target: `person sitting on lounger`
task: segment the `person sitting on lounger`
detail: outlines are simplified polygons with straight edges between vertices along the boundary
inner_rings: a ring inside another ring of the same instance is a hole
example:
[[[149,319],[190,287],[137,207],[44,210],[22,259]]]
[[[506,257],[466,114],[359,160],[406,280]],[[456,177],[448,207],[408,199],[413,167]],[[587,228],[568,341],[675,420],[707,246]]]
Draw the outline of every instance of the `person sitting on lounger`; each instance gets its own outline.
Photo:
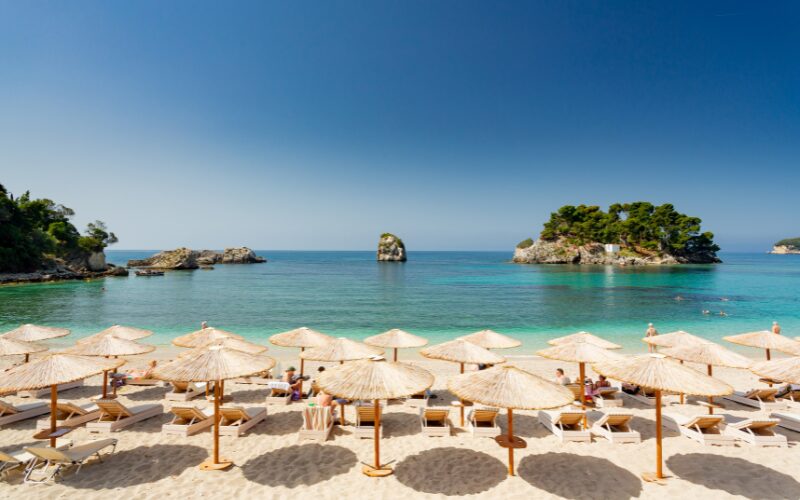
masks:
[[[284,373],[282,381],[288,383],[292,392],[292,400],[299,400],[302,396],[301,392],[302,382],[311,378],[308,376],[302,376],[296,375],[296,371],[294,367],[290,366]]]
[[[151,360],[146,369],[132,370],[126,373],[123,372],[110,374],[111,380],[111,386],[118,387],[125,385],[125,380],[134,379],[147,379],[152,378],[152,374],[157,365],[157,360]]]
[[[566,376],[563,369],[559,368],[557,370],[556,368],[556,373],[555,382],[558,384],[566,386],[571,384],[571,382],[570,378]]]
[[[800,384],[787,384],[784,386],[780,387],[774,397],[783,397],[787,395],[791,392],[800,391]]]
[[[622,383],[621,387],[622,391],[628,394],[634,395],[639,394],[641,390],[640,386],[633,384],[626,383]]]
[[[592,384],[590,379],[586,387],[586,395],[592,397],[596,396],[600,394],[600,389],[603,388],[611,387],[610,383],[604,375],[600,375],[597,381]]]

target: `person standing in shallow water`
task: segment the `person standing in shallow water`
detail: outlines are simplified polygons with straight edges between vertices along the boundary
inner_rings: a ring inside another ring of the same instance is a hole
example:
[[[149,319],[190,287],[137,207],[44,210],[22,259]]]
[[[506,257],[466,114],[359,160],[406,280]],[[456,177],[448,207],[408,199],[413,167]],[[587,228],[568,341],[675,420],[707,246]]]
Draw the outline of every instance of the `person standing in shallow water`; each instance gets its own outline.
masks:
[[[774,321],[772,327],[772,333],[779,335],[781,334],[781,328],[777,321]]]
[[[646,332],[646,337],[654,337],[658,335],[657,331],[654,327],[653,323],[649,323]],[[651,344],[648,343],[648,352],[654,352],[655,350],[655,346]]]

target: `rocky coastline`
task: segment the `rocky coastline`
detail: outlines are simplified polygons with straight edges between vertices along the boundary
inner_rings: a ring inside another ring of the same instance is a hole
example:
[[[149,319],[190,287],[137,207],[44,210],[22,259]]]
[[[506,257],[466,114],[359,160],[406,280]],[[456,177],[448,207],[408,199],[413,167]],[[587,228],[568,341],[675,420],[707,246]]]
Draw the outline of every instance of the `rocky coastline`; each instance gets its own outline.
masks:
[[[82,280],[99,278],[111,276],[128,276],[128,270],[123,267],[116,266],[105,261],[105,255],[102,251],[88,254],[77,254],[68,260],[60,259],[52,259],[41,269],[29,272],[13,273],[0,273],[0,284],[16,284],[49,282],[71,280]]]
[[[250,264],[267,262],[266,258],[256,255],[252,249],[245,247],[227,248],[222,252],[207,250],[194,250],[184,247],[176,249],[163,251],[144,259],[129,260],[127,264],[130,267],[166,270],[188,270],[208,267],[217,264]]]
[[[511,262],[529,264],[570,264],[631,266],[654,265],[700,264],[718,263],[722,261],[714,253],[698,253],[678,256],[665,253],[648,252],[626,248],[620,249],[614,246],[613,251],[607,251],[606,245],[598,242],[593,242],[581,245],[572,244],[564,239],[551,241],[540,239],[535,241],[527,240],[516,247]]]

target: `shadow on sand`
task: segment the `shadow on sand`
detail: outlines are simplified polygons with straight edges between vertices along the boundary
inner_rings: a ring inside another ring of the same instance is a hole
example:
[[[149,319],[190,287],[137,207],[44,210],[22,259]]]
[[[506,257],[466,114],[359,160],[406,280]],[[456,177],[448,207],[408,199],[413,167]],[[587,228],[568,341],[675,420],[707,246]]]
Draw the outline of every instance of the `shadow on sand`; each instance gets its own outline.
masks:
[[[641,480],[631,472],[602,458],[565,453],[546,453],[535,455],[528,455],[519,462],[518,476],[533,486],[558,496],[574,499],[613,498],[618,499],[638,497],[642,490]]]
[[[684,480],[701,485],[713,490],[721,490],[733,495],[739,495],[750,498],[773,499],[798,498],[800,491],[800,482],[788,475],[767,467],[740,458],[700,453],[672,455],[665,463],[674,474]],[[726,478],[720,476],[719,471],[725,471]]]
[[[71,473],[66,475],[62,482],[74,488],[107,489],[111,490],[148,483],[153,483],[165,478],[179,475],[187,469],[196,467],[208,457],[209,451],[201,447],[189,445],[158,444],[151,446],[141,446],[128,450],[119,451],[110,456],[106,455],[104,449],[102,465],[96,461],[82,468],[79,474]],[[127,464],[122,468],[121,463]]]
[[[342,446],[313,444],[304,444],[280,448],[251,459],[241,466],[242,472],[248,480],[267,486],[283,486],[291,488],[316,484],[349,472],[357,462],[356,453]],[[291,467],[286,466],[291,463]]]
[[[433,449],[408,457],[395,466],[395,476],[399,482],[416,491],[433,494],[456,495],[478,494],[494,487],[504,480],[507,474],[506,466],[497,459],[485,453],[462,448],[447,447]]]

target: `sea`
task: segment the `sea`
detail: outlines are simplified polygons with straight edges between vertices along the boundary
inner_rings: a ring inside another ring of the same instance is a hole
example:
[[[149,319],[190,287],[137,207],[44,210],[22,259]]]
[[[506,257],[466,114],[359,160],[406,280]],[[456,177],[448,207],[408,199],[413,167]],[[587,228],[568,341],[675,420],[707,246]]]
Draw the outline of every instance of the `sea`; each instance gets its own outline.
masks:
[[[28,322],[72,329],[71,341],[118,323],[150,329],[156,333],[146,341],[166,345],[174,337],[198,329],[202,321],[264,344],[269,335],[305,325],[330,335],[361,339],[396,327],[438,342],[487,328],[522,339],[521,354],[543,348],[547,339],[586,330],[618,343],[630,351],[644,350],[641,338],[650,321],[662,333],[681,329],[716,341],[727,335],[771,328],[773,320],[780,323],[786,336],[800,337],[800,255],[722,253],[723,264],[635,267],[512,264],[509,252],[410,252],[406,263],[378,263],[372,251],[260,251],[256,252],[268,259],[268,263],[247,265],[216,265],[213,270],[171,271],[160,277],[114,277],[95,280],[0,286],[0,332]],[[109,250],[108,261],[122,266],[130,259],[147,257],[156,251]]]

